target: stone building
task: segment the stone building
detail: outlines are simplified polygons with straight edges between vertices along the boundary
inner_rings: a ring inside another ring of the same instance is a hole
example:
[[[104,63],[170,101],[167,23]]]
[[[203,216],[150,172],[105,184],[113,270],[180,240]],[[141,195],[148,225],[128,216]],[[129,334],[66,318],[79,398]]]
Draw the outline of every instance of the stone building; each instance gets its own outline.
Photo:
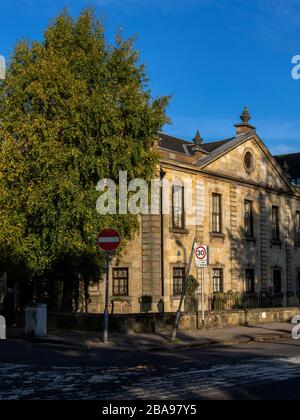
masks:
[[[206,309],[210,309],[211,298],[216,294],[231,292],[246,296],[257,296],[270,295],[279,297],[278,305],[299,305],[300,279],[300,154],[273,157],[253,127],[249,122],[251,118],[246,107],[239,124],[235,125],[236,137],[215,142],[205,143],[198,132],[193,142],[189,142],[163,134],[159,135],[160,177],[173,183],[169,198],[171,208],[169,214],[142,215],[140,229],[134,240],[129,244],[121,263],[113,262],[110,274],[111,281],[109,290],[111,311],[115,313],[137,313],[146,311],[159,312],[172,312],[177,310],[184,277],[193,240],[209,246],[209,267],[204,270],[205,300]],[[105,284],[101,283],[90,288],[90,313],[103,311]],[[193,222],[187,220],[185,203],[187,198],[197,211]],[[184,185],[187,178],[192,186],[191,197],[187,197]],[[200,283],[201,271],[193,267],[191,273]]]

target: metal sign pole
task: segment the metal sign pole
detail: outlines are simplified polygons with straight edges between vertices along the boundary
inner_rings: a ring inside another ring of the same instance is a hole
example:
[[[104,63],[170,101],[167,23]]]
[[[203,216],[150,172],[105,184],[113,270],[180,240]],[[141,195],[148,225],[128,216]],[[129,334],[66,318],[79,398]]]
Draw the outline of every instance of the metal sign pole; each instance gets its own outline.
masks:
[[[109,317],[108,305],[109,297],[109,269],[110,257],[110,253],[106,253],[106,264],[105,268],[106,272],[106,282],[105,301],[104,321],[103,341],[106,345],[108,342],[108,337]]]
[[[204,268],[202,268],[201,271],[201,285],[202,283],[201,290],[201,298],[202,302],[201,306],[202,310],[202,324],[204,328],[205,322],[205,310],[204,293],[204,283],[205,285],[204,278]]]
[[[175,341],[177,337],[177,334],[180,320],[182,307],[188,283],[188,279],[192,264],[194,255],[196,240],[194,239],[191,251],[189,262],[186,273],[184,285],[183,285],[181,297],[179,306],[175,319],[172,334],[172,341]]]
[[[208,266],[209,262],[209,247],[206,245],[199,245],[196,250],[195,253],[196,267],[200,268],[201,272],[201,299],[202,321],[202,325],[204,329],[205,323],[205,289],[204,291],[205,284],[205,272],[204,268]]]
[[[108,343],[108,338],[109,316],[108,306],[109,296],[109,275],[110,261],[112,257],[115,250],[119,247],[121,240],[119,233],[113,229],[104,229],[97,235],[97,244],[99,248],[106,253],[106,263],[105,267],[106,275],[106,279],[105,302],[104,320],[103,337],[104,344]]]

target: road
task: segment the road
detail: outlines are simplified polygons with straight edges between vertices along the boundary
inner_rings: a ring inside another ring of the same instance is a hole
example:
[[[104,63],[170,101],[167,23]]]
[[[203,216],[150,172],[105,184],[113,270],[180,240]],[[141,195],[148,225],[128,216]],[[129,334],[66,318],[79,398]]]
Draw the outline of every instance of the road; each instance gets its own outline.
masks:
[[[204,399],[247,400],[265,399],[292,400],[300,400],[300,342],[291,340],[277,343],[257,343],[210,349],[192,349],[179,351],[131,352],[124,352],[108,350],[93,350],[59,346],[35,344],[9,340],[0,342],[0,400],[14,399],[25,400],[39,399],[50,400],[112,400],[116,399],[129,400],[200,400]]]

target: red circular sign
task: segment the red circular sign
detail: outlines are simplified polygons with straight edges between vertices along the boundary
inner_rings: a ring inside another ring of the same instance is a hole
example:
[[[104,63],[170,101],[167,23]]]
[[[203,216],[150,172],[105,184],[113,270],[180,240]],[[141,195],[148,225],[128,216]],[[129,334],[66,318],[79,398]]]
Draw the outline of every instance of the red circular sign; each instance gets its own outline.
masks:
[[[106,252],[110,252],[116,250],[119,246],[121,241],[120,236],[118,232],[112,229],[103,229],[99,234],[97,240],[97,244],[102,250]]]
[[[197,259],[202,260],[204,260],[206,258],[207,254],[206,248],[202,246],[199,246],[196,250],[195,254],[196,254]]]

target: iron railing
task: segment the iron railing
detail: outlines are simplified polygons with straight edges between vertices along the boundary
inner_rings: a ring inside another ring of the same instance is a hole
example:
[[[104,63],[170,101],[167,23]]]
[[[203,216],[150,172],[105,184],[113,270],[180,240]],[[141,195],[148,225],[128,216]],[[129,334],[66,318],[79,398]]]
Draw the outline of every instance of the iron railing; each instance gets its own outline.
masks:
[[[223,311],[242,310],[253,309],[274,308],[278,308],[283,307],[284,294],[276,294],[272,295],[267,293],[258,294],[252,293],[241,294],[228,294],[218,293],[210,296],[208,300],[209,306],[209,311]]]

